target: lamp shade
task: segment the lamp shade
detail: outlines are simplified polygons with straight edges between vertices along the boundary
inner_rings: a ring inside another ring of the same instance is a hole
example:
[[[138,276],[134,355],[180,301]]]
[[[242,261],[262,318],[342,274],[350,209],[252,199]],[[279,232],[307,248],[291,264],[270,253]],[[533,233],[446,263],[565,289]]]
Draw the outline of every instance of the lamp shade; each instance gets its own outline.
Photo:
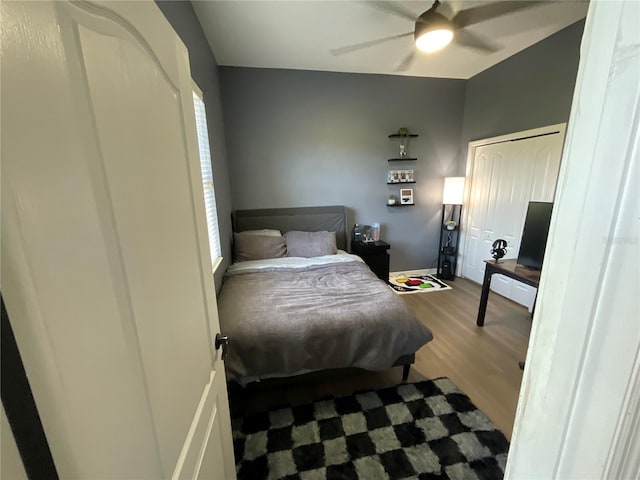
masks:
[[[426,12],[416,21],[414,35],[416,47],[421,50],[428,53],[434,52],[440,50],[450,43],[453,38],[453,27],[451,23],[447,18],[431,9]]]
[[[442,203],[446,204],[463,205],[464,191],[465,177],[445,177],[444,182],[443,199]]]
[[[423,52],[430,53],[440,50],[449,44],[453,38],[453,33],[451,30],[443,29],[433,30],[424,33],[415,39],[415,43],[417,48]]]

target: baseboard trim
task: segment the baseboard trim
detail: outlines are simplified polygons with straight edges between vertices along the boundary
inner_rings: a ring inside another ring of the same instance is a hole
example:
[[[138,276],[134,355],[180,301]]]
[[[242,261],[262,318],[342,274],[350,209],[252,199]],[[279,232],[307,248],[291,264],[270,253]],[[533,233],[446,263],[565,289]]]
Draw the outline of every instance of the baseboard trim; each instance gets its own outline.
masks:
[[[390,272],[389,275],[391,276],[395,276],[400,274],[409,275],[414,275],[421,274],[425,272],[428,274],[434,275],[438,272],[436,268],[431,268],[429,269],[404,270],[395,272]]]

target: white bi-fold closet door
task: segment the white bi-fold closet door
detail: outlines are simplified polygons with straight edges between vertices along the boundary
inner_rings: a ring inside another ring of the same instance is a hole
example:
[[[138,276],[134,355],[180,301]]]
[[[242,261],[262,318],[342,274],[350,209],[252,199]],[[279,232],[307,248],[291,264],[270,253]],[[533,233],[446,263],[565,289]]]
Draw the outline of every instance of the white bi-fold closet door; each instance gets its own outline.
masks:
[[[496,238],[508,241],[508,250],[505,258],[517,258],[527,209],[529,201],[553,202],[564,137],[564,124],[526,132],[470,143],[470,161],[467,171],[470,182],[462,276],[482,284],[484,273],[484,260],[492,259],[490,251]],[[494,275],[491,286],[492,290],[531,309],[536,296],[536,289],[502,275]]]

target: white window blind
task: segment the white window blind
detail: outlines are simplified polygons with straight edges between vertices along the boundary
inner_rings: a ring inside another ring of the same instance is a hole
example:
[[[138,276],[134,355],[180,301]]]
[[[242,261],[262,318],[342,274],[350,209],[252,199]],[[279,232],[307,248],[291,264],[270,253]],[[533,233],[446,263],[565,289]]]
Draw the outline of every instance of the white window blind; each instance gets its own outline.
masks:
[[[201,97],[194,91],[193,96],[200,160],[201,171],[202,175],[205,207],[210,250],[212,265],[221,257],[221,250],[214,185],[207,124],[205,106]]]

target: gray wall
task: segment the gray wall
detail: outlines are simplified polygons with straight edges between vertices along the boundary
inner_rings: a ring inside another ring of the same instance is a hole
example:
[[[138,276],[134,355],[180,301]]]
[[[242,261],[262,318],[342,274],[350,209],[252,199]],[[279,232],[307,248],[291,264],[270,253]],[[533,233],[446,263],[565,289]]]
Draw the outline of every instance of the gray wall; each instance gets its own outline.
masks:
[[[461,151],[460,174],[465,174],[467,147],[469,141],[560,123],[568,122],[579,60],[580,45],[584,26],[584,19],[568,27],[512,57],[473,77],[467,81]]]
[[[433,267],[437,256],[443,177],[456,173],[462,127],[465,81],[461,80],[247,68],[220,67],[220,75],[233,205],[234,209],[344,204],[350,209],[349,224],[381,222],[381,237],[391,244],[391,270],[397,270]],[[386,185],[387,170],[403,168],[414,168],[417,183],[413,185],[416,206],[392,208],[385,206],[389,194],[398,192],[399,187]],[[387,158],[397,156],[398,142],[386,138],[403,126],[421,136],[410,143],[410,156],[418,156],[418,162],[388,163]]]
[[[231,234],[230,213],[232,209],[343,204],[349,208],[349,223],[382,223],[382,238],[392,244],[391,270],[435,267],[441,207],[442,177],[465,173],[467,143],[472,140],[568,121],[579,57],[579,48],[584,22],[579,22],[466,81],[459,80],[226,67],[219,68],[189,2],[156,0],[159,6],[189,50],[193,78],[203,91],[208,116],[223,254],[226,261],[216,277],[217,287],[231,255]],[[415,168],[417,182],[413,187],[417,206],[395,208],[385,207],[387,195],[398,192],[398,187],[386,185],[386,171],[400,168]],[[417,162],[389,163],[385,160],[397,154],[397,143],[386,137],[403,125],[421,136],[410,144],[410,155],[419,157]]]
[[[231,239],[232,235],[231,214],[232,209],[224,131],[217,63],[204,34],[190,2],[182,1],[170,1],[156,0],[156,3],[188,49],[192,77],[203,93],[206,110],[215,187],[219,225],[222,245],[223,263],[216,273],[215,283],[218,290],[221,286],[223,274],[231,259]]]

